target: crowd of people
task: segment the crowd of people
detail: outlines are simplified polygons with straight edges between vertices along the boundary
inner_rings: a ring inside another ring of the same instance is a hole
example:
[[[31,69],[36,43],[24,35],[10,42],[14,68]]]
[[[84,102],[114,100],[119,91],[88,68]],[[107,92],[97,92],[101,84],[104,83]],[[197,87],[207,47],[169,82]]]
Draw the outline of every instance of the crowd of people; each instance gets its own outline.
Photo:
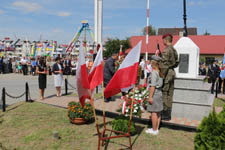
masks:
[[[13,57],[8,56],[4,57],[1,57],[0,60],[0,73],[4,74],[9,73],[17,73],[25,75],[36,75],[36,67],[37,67],[41,57],[35,57],[37,58],[29,57]],[[66,75],[75,75],[76,71],[75,73],[76,67],[78,62],[76,57],[71,57],[67,56],[69,57],[63,57],[62,60],[61,60],[64,67],[65,68],[63,74]],[[46,63],[46,65],[49,75],[53,74],[52,73],[52,70],[55,59],[56,58],[50,57],[43,57]]]
[[[174,68],[178,67],[179,61],[177,52],[172,45],[173,36],[169,34],[164,35],[162,40],[165,48],[162,54],[158,56],[153,55],[150,60],[145,61],[144,59],[141,59],[139,66],[141,73],[141,77],[146,85],[148,86],[149,92],[149,97],[148,101],[147,110],[151,113],[152,123],[152,128],[147,129],[146,132],[155,135],[157,135],[159,131],[159,126],[161,119],[166,120],[171,120],[172,105],[174,89],[174,85],[175,73]],[[54,83],[56,90],[56,96],[59,97],[61,96],[61,88],[63,85],[63,75],[76,75],[76,68],[78,64],[76,57],[67,56],[62,58],[58,57],[54,59],[52,57],[20,58],[14,58],[2,57],[0,60],[0,73],[23,73],[23,75],[38,75],[38,80],[40,92],[40,99],[44,100],[44,92],[47,86],[47,75],[54,75]],[[219,81],[218,92],[221,92],[221,86],[223,81],[220,77],[220,68],[216,59],[213,63],[208,66],[207,70],[202,62],[200,65],[199,74],[208,77],[208,82],[212,83],[211,93],[215,93],[214,92],[215,81]],[[106,87],[112,78],[118,68],[118,64],[122,63],[125,56],[123,54],[118,60],[118,53],[113,53],[111,57],[105,60],[103,73],[104,83],[104,87]],[[93,57],[87,57],[86,65],[89,72],[92,67],[93,63]],[[111,97],[105,98],[105,102],[109,102],[115,100]],[[122,95],[126,94],[123,91]],[[224,89],[222,91],[225,92]]]
[[[63,75],[76,75],[76,71],[78,64],[78,59],[75,57],[70,56],[66,56],[61,58],[59,56],[55,58],[46,56],[33,58],[34,57],[11,57],[5,56],[7,57],[1,57],[0,60],[0,74],[4,74],[13,73],[22,74],[25,76],[30,75],[34,76],[38,76],[38,81],[40,92],[40,99],[43,100],[44,98],[44,94],[45,90],[47,87],[47,75],[53,75],[54,77],[54,83],[56,90],[56,96],[59,97],[61,96],[61,88],[63,85]],[[86,62],[88,70],[90,70],[93,64],[93,62],[92,57],[86,57]]]
[[[224,68],[223,64],[217,60],[213,60],[211,63],[211,65],[210,63],[206,69],[206,65],[205,67],[204,63],[200,63],[199,71],[199,75],[207,76],[208,82],[212,84],[211,87],[211,93],[214,94],[216,90],[217,93],[221,93],[225,94],[225,90],[224,79],[221,78],[220,74],[221,72]],[[217,81],[218,85],[216,88],[215,84]]]

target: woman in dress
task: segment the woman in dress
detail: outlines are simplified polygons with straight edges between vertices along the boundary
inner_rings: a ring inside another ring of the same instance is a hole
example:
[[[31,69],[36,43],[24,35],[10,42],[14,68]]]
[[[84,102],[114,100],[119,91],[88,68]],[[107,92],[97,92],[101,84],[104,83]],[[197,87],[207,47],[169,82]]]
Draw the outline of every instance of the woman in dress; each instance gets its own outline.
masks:
[[[60,64],[61,60],[60,57],[58,57],[56,58],[56,62],[53,66],[53,70],[52,71],[54,74],[54,82],[56,89],[56,96],[59,97],[61,96],[61,86],[63,86],[63,67],[61,63]]]
[[[151,114],[152,124],[152,128],[146,130],[146,133],[151,133],[149,134],[157,135],[159,131],[158,131],[160,123],[161,118],[161,114],[160,114],[163,109],[162,90],[163,81],[162,76],[163,76],[161,72],[159,67],[159,63],[158,62],[162,59],[159,57],[154,55],[153,57],[152,55],[151,67],[152,65],[152,72],[149,78],[149,98],[148,102],[147,109]]]
[[[43,100],[44,98],[44,91],[46,87],[47,79],[47,68],[46,63],[43,57],[41,57],[36,69],[36,73],[38,74],[39,87],[40,91],[40,99]]]

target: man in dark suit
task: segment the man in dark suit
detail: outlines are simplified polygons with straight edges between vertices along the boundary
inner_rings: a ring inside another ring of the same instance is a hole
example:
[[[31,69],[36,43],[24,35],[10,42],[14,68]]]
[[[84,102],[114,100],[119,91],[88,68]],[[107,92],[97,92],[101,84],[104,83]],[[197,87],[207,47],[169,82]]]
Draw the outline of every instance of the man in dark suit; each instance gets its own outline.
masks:
[[[118,58],[118,54],[117,53],[113,53],[111,57],[107,59],[104,65],[103,75],[104,81],[104,87],[106,87],[112,78],[115,73],[115,62]],[[108,102],[112,100],[112,98],[110,97],[106,99],[105,98],[105,102]]]
[[[220,69],[218,65],[217,66],[218,61],[216,60],[215,59],[211,65],[209,65],[208,70],[208,78],[211,80],[212,84],[211,91],[212,95],[214,92],[214,88],[216,80],[218,80],[220,75]]]
[[[199,71],[199,75],[204,76],[206,75],[206,70],[204,66],[204,63],[200,63]]]
[[[70,75],[71,73],[71,61],[69,57],[67,57],[65,61],[64,59],[64,61],[65,75]]]

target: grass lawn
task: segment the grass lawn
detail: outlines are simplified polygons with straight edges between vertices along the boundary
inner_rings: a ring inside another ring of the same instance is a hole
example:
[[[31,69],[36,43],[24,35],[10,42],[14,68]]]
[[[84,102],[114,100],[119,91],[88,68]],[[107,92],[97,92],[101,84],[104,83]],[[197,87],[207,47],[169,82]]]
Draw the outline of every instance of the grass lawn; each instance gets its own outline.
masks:
[[[214,102],[214,106],[217,107],[223,107],[225,104],[225,99],[217,98],[215,98]]]
[[[0,149],[9,150],[97,150],[97,141],[98,139],[96,133],[95,123],[90,124],[86,125],[74,125],[70,123],[67,117],[67,110],[62,108],[53,107],[45,104],[41,104],[36,102],[32,103],[26,103],[22,102],[8,107],[5,113],[0,112]],[[133,146],[133,150],[192,150],[194,146],[193,142],[195,134],[194,132],[188,132],[180,130],[174,130],[166,128],[161,128],[159,135],[155,136],[149,135],[145,133],[146,125],[136,124],[137,127],[140,132],[136,135],[132,137]],[[108,145],[107,150],[115,150],[128,149],[123,145],[128,145],[129,141],[128,138],[121,138],[119,139],[114,139],[109,141]],[[56,130],[62,138],[58,139],[54,139],[52,135]],[[107,118],[106,121],[109,122],[108,127],[111,127],[110,123],[112,119]],[[102,122],[102,117],[98,116],[100,123]]]

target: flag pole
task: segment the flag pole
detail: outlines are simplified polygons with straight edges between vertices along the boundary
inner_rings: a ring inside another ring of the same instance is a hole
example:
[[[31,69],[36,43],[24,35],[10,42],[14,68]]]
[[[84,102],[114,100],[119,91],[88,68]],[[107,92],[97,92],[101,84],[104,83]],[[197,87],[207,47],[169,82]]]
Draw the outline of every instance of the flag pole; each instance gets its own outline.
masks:
[[[104,128],[102,132],[102,137],[104,137],[106,128],[106,124],[105,113],[105,108],[104,95],[104,81],[103,79],[102,86],[102,97],[103,101],[102,99],[103,104],[102,102],[102,107],[103,111],[102,109],[103,113],[103,118]],[[102,145],[104,145],[104,139],[102,142]]]
[[[149,0],[147,0],[147,21],[146,34],[146,51],[144,52],[146,52],[145,56],[147,58],[145,58],[147,62],[148,58],[148,46],[149,36],[149,32],[148,34],[149,30]]]
[[[91,95],[90,93],[91,106],[92,105],[94,116],[96,124],[96,126],[98,137],[98,150],[100,150],[100,144],[101,134],[99,130],[98,121],[98,117],[97,119],[96,112],[94,102],[94,100]]]
[[[130,116],[129,120],[129,124],[128,129],[129,139],[130,149],[132,149],[131,139],[130,130],[131,126],[131,122],[133,114],[133,105],[135,97],[135,95],[136,83],[133,89],[133,96],[131,106]]]

